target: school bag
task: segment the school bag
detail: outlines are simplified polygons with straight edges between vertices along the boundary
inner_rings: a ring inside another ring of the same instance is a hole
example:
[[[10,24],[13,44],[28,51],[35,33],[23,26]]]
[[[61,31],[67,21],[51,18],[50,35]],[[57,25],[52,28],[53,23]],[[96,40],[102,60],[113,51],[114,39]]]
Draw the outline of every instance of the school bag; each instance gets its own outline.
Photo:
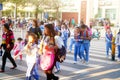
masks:
[[[65,58],[66,60],[66,49],[63,45],[62,48],[58,49],[56,53],[56,60],[61,63],[64,62]]]

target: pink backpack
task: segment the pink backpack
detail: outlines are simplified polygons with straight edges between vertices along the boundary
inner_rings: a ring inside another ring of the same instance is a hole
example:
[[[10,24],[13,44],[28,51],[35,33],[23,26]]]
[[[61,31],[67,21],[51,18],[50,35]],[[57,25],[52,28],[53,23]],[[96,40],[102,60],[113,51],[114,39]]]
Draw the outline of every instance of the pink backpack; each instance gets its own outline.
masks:
[[[41,55],[40,66],[42,70],[47,70],[51,69],[54,64],[55,54],[53,50],[49,51],[51,50],[47,51],[43,54]]]

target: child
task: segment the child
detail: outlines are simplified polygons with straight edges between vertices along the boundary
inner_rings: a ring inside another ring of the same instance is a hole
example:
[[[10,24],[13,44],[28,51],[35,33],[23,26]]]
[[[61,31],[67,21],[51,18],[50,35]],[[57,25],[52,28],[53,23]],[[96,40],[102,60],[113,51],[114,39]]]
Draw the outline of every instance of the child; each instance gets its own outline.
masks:
[[[56,42],[55,42],[56,44],[56,46],[57,44],[59,49],[63,47],[61,46],[65,46],[64,45],[62,38],[60,36],[58,31],[56,31],[57,36],[56,34],[55,38]],[[60,71],[60,64],[57,60],[55,65],[56,69],[55,73],[59,73]]]
[[[69,32],[66,24],[63,24],[61,27],[61,36],[63,40],[65,48],[67,49],[67,44],[68,36]]]
[[[81,28],[81,39],[83,39],[83,45],[81,45],[81,52],[82,56],[84,59],[83,63],[86,63],[84,62],[88,63],[89,61],[89,51],[90,43],[90,39],[91,39],[89,31],[87,30],[87,26],[86,25],[82,25]],[[84,52],[85,50],[85,54],[84,56]]]
[[[31,80],[32,76],[33,78],[34,76],[35,80],[39,80],[39,77],[38,70],[35,69],[36,63],[36,55],[38,51],[37,44],[36,46],[35,42],[37,38],[37,37],[34,33],[30,33],[28,36],[28,42],[24,48],[19,54],[14,57],[15,60],[20,54],[21,56],[21,52],[22,54],[25,53],[26,55],[26,60],[28,68],[27,69],[26,76],[26,80]],[[33,73],[34,73],[34,74],[33,75]]]
[[[113,50],[112,49],[112,44],[111,46],[112,42],[112,37],[113,37],[112,33],[110,29],[107,29],[106,36],[105,34],[106,44],[106,56],[108,59],[109,55],[109,49]]]
[[[23,40],[22,38],[18,38],[16,43],[15,44],[13,49],[14,51],[14,56],[15,56],[20,52],[23,47],[22,39]],[[22,55],[20,55],[20,60],[22,60]]]
[[[120,63],[120,28],[119,31],[116,37],[116,38],[115,42],[118,48],[118,60]]]
[[[80,34],[80,28],[78,27],[76,27],[74,31],[74,32],[75,46],[74,44],[75,48],[74,46],[74,64],[78,63],[77,62],[77,55],[79,55],[80,59],[82,59],[81,56],[80,49],[81,45]]]

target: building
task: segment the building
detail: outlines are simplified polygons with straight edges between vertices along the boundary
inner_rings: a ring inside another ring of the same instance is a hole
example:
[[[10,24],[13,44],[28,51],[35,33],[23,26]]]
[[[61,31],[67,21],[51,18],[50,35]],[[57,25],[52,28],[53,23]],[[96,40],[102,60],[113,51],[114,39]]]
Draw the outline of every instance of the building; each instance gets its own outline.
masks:
[[[79,23],[81,19],[82,20],[88,25],[89,25],[91,19],[100,18],[98,19],[103,18],[108,18],[111,22],[112,23],[116,24],[120,24],[120,17],[119,19],[120,13],[120,0],[61,0],[65,3],[63,4],[68,4],[64,6],[69,6],[61,9],[64,9],[60,11],[62,12],[62,18],[64,19],[68,19],[74,17],[76,22]]]
[[[118,24],[116,23],[120,24],[120,17],[119,19],[120,13],[120,0],[99,0],[99,5],[98,3],[99,9],[98,7],[99,12],[98,10],[99,14],[98,12],[99,18],[107,18],[112,22],[110,23]]]

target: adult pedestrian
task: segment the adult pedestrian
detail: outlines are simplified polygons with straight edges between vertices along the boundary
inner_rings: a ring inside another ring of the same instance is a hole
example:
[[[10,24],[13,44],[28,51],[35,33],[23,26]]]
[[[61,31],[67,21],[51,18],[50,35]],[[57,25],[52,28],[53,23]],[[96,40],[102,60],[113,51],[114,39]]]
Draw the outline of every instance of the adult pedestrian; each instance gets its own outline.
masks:
[[[10,53],[14,46],[14,41],[15,41],[13,32],[10,30],[9,24],[5,23],[3,29],[4,33],[3,31],[2,37],[2,41],[1,48],[5,49],[4,50],[4,54],[2,58],[2,64],[0,72],[4,72],[5,70],[6,59],[8,58],[12,63],[13,65],[13,67],[9,69],[15,69],[17,66],[14,60],[11,55],[11,53]]]

